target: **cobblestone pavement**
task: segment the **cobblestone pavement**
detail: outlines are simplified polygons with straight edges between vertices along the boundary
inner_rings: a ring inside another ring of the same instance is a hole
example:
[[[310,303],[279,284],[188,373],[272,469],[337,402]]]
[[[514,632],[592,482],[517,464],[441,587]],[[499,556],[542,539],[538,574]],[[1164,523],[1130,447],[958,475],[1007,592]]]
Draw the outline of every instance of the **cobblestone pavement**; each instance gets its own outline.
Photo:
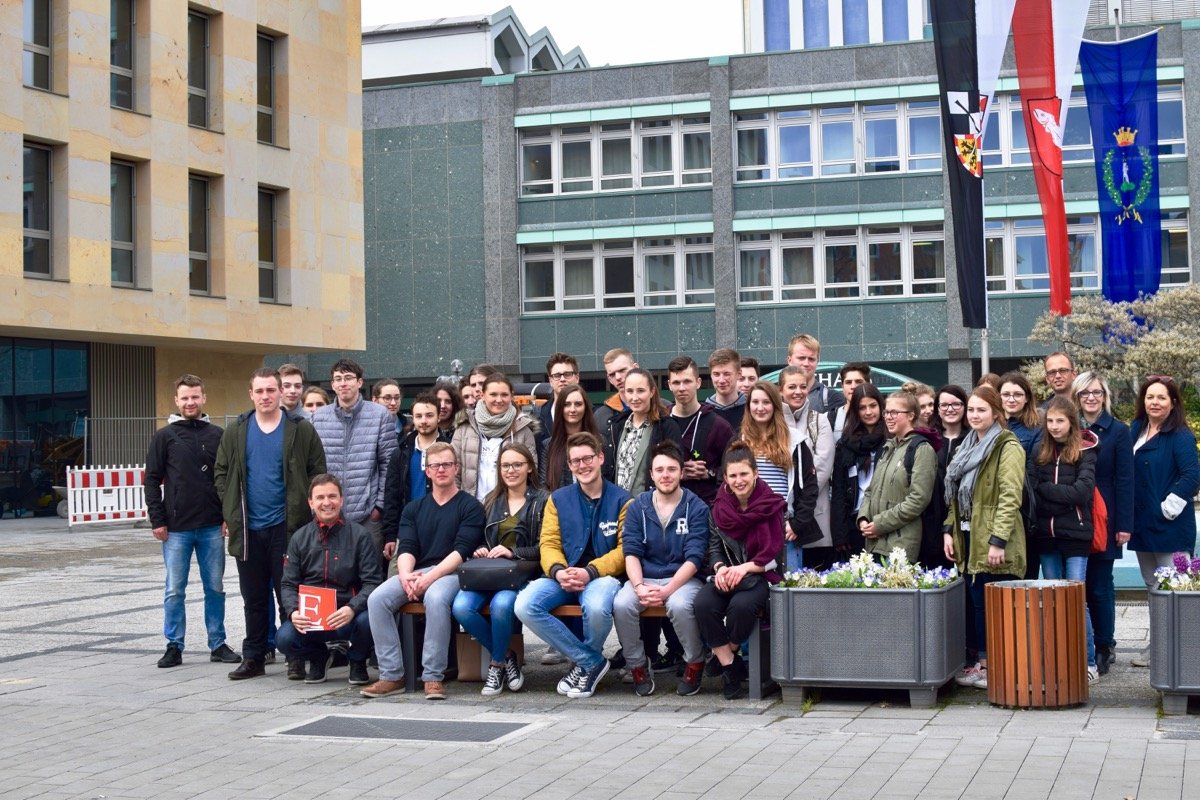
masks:
[[[527,689],[487,701],[476,683],[449,683],[447,702],[433,704],[416,695],[368,701],[346,685],[346,669],[332,669],[328,684],[286,682],[282,663],[270,667],[266,678],[235,683],[225,679],[229,667],[207,661],[198,574],[193,570],[188,596],[189,631],[183,667],[162,670],[154,666],[163,649],[161,552],[145,527],[67,529],[58,519],[0,521],[0,798],[393,798],[663,798],[1009,798],[1139,798],[1200,798],[1200,726],[1195,715],[1160,719],[1147,672],[1127,665],[1146,639],[1145,604],[1122,604],[1118,613],[1119,662],[1082,708],[1054,711],[1014,711],[991,707],[980,691],[944,688],[938,708],[909,709],[906,692],[826,691],[808,710],[773,698],[757,704],[724,701],[714,680],[696,698],[677,697],[673,678],[662,679],[656,696],[640,700],[614,677],[590,700],[567,701],[552,691],[562,668],[537,664],[543,645],[530,637]],[[465,731],[480,732],[485,722],[529,723],[496,743],[282,736],[281,731],[331,714],[363,718],[374,728],[434,719],[459,722]],[[232,561],[225,577],[229,642],[238,649],[244,625]]]

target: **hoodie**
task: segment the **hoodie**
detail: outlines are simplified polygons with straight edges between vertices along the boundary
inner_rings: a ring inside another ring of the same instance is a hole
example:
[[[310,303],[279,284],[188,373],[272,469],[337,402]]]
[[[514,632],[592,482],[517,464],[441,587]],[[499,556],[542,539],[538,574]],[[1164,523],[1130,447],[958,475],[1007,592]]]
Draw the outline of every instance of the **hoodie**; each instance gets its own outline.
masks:
[[[731,426],[736,436],[739,434],[747,404],[747,398],[745,394],[739,393],[736,400],[732,404],[725,405],[716,400],[716,396],[712,395],[704,401],[704,405],[710,407]]]
[[[153,528],[167,527],[171,531],[192,530],[220,525],[223,519],[221,501],[214,483],[214,467],[223,429],[211,423],[207,415],[192,421],[174,413],[169,417],[167,426],[154,433],[147,455],[144,479],[144,490],[149,518]]]
[[[686,561],[693,563],[698,573],[703,569],[708,541],[709,508],[697,495],[684,488],[681,499],[664,529],[653,503],[654,490],[644,492],[632,500],[626,510],[622,544],[624,556],[636,556],[641,561],[644,578],[652,579],[671,579]]]

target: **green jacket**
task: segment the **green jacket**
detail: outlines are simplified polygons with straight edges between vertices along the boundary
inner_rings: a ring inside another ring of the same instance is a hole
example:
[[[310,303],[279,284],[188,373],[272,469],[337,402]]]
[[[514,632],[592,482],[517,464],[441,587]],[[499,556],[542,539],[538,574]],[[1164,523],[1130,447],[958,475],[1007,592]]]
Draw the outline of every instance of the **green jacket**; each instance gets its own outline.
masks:
[[[969,563],[965,558],[963,535],[959,522],[957,498],[952,500],[945,524],[953,536],[955,560],[961,574],[987,573],[1024,576],[1026,568],[1026,540],[1020,510],[1026,467],[1025,449],[1015,435],[1008,431],[1002,431],[992,451],[980,466],[972,500]],[[994,568],[987,563],[988,548],[991,543],[1004,544],[1005,560]]]
[[[312,478],[326,471],[324,451],[320,439],[309,421],[284,413],[280,424],[284,426],[283,454],[286,507],[286,528],[288,535],[311,520],[311,512],[307,502],[309,486]],[[255,412],[251,411],[239,416],[237,423],[226,428],[219,444],[214,472],[214,481],[222,502],[223,515],[228,531],[228,552],[237,559],[245,561],[248,556],[248,545],[244,535],[247,525],[247,511],[244,500],[246,469],[245,459],[248,422]]]
[[[895,547],[904,549],[911,564],[919,559],[923,532],[921,516],[931,500],[937,472],[937,459],[933,446],[927,445],[924,436],[911,432],[902,439],[890,438],[884,444],[859,510],[858,519],[872,521],[880,537],[866,540],[865,548],[867,552],[888,556]],[[906,450],[916,447],[911,476],[911,481],[904,463]]]

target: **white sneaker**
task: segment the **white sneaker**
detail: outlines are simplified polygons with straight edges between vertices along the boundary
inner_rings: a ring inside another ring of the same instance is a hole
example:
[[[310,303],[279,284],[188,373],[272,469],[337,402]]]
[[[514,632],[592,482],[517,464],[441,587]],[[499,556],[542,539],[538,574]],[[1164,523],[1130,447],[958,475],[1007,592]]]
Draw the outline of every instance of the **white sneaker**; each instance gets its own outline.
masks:
[[[564,655],[553,648],[548,648],[546,652],[541,656],[541,665],[557,665],[567,663],[567,659]]]
[[[980,667],[978,671],[976,672],[971,686],[976,689],[985,690],[988,688],[988,682],[987,667]]]
[[[982,668],[979,663],[966,666],[953,677],[956,684],[964,687],[971,688],[975,687],[975,681],[979,672]]]
[[[487,674],[481,692],[482,695],[488,697],[500,695],[503,691],[504,679],[504,665],[489,664]]]
[[[1087,672],[1089,685],[1099,683],[1100,676],[1099,671],[1097,666],[1093,665],[1088,667]]]
[[[577,665],[573,665],[571,669],[557,684],[556,690],[559,695],[565,696],[582,681],[585,675],[585,671]]]
[[[1130,665],[1137,667],[1149,667],[1151,663],[1151,658],[1150,649],[1147,648],[1130,659]]]

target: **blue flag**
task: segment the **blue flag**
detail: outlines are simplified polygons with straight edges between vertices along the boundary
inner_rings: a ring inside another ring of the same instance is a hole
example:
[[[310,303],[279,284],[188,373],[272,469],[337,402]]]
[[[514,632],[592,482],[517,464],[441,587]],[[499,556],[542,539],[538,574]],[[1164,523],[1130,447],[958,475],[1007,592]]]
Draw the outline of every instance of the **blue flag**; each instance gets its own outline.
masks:
[[[1099,198],[1103,261],[1103,296],[1111,302],[1135,300],[1139,294],[1151,295],[1159,289],[1161,270],[1161,216],[1159,194],[1156,60],[1157,34],[1153,31],[1143,36],[1115,43],[1083,42],[1079,53],[1088,105]]]

